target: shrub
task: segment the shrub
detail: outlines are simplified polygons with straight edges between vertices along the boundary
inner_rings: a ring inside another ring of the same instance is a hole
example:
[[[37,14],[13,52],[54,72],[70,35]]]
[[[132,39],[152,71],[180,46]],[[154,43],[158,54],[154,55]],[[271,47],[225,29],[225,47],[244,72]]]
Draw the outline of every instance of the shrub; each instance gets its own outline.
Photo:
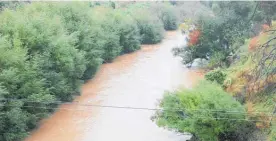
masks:
[[[92,19],[96,21],[98,25],[100,25],[101,28],[100,33],[101,31],[104,36],[102,36],[101,42],[103,43],[102,46],[103,52],[102,57],[105,62],[110,62],[122,52],[122,46],[120,45],[119,26],[120,26],[118,22],[114,17],[114,14],[112,9],[111,8],[103,7],[98,7],[93,9],[93,16],[96,16]],[[96,19],[96,17],[101,17],[100,19]]]
[[[174,9],[175,7],[166,3],[160,3],[156,4],[152,4],[151,9],[152,13],[156,14],[158,17],[162,22],[165,30],[176,30],[178,26],[178,22],[177,13],[175,9]]]
[[[162,112],[157,112],[157,122],[159,126],[164,126],[168,128],[173,129],[180,132],[189,132],[201,140],[210,140],[214,141],[221,140],[226,140],[230,139],[234,140],[238,140],[235,131],[240,128],[248,126],[248,122],[241,120],[226,120],[229,119],[245,119],[245,108],[238,102],[231,97],[228,93],[224,92],[222,88],[216,84],[208,81],[202,81],[193,89],[186,89],[182,90],[172,93],[166,93],[160,105],[163,109]],[[239,111],[236,113],[230,114],[229,111]]]
[[[176,13],[173,9],[173,7],[166,7],[163,12],[162,20],[164,27],[165,30],[176,30],[178,26],[178,22],[177,18]]]
[[[226,74],[219,69],[217,69],[209,72],[205,75],[205,79],[211,81],[216,82],[221,85],[223,85],[223,83],[226,78]]]
[[[226,58],[231,56],[236,50],[233,49],[233,46],[237,40],[242,40],[249,36],[249,29],[252,27],[247,26],[249,21],[248,22],[248,17],[250,17],[250,8],[252,3],[235,2],[231,3],[214,3],[214,10],[212,15],[215,14],[212,18],[205,17],[201,17],[198,19],[196,28],[200,30],[200,37],[195,39],[196,44],[191,44],[192,49],[185,50],[182,54],[189,54],[192,61],[186,63],[191,63],[195,59],[200,58],[208,60],[212,63],[214,63],[209,66],[214,67],[218,66],[222,67],[229,64],[228,60]],[[225,7],[231,7],[230,9],[226,9]]]
[[[104,52],[103,47],[106,42],[106,35],[102,28],[99,24],[99,19],[97,20],[92,16],[97,14],[91,10],[88,3],[84,2],[70,2],[66,3],[48,3],[48,10],[44,8],[46,12],[47,12],[53,16],[57,16],[61,18],[63,25],[66,30],[70,35],[75,36],[76,41],[74,46],[84,54],[86,68],[83,74],[82,79],[86,80],[91,78],[96,72],[99,66],[104,61],[102,56]]]
[[[139,49],[140,49],[140,37],[139,30],[136,23],[131,16],[127,14],[127,13],[120,10],[118,10],[115,17],[119,25],[120,25],[119,28],[120,44],[123,48],[122,53],[127,53],[135,51]]]
[[[45,2],[34,2],[25,5],[15,6],[13,10],[5,9],[0,13],[0,73],[0,96],[1,100],[0,115],[0,140],[7,141],[21,140],[28,135],[29,131],[35,128],[38,121],[54,111],[42,107],[55,107],[54,101],[71,101],[75,95],[79,94],[80,86],[84,80],[90,79],[96,72],[99,66],[103,61],[110,62],[120,54],[134,51],[140,48],[140,39],[145,43],[155,43],[160,42],[163,37],[163,27],[162,23],[155,15],[152,17],[150,11],[147,15],[132,19],[132,15],[120,9],[114,9],[114,2],[111,7],[104,4],[98,5],[91,5],[94,3],[83,2],[51,3]]]
[[[150,13],[150,11],[146,10],[135,10],[132,14],[137,23],[141,38],[141,43],[146,44],[152,44],[160,42],[163,39],[164,35],[164,31],[162,22],[157,17]]]

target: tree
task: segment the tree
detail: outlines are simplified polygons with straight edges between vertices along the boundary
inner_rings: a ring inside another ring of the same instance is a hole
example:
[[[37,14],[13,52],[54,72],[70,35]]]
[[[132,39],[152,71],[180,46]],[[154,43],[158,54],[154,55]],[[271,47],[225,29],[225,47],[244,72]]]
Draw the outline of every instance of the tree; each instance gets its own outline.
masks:
[[[147,15],[139,20],[133,15],[126,10],[115,8],[114,2],[98,3],[94,4],[90,2],[72,2],[60,3],[38,2],[33,2],[29,4],[17,3],[21,5],[19,6],[15,3],[0,3],[1,12],[0,15],[0,76],[0,141],[10,141],[21,140],[27,136],[30,131],[36,128],[38,122],[52,112],[54,108],[58,105],[56,101],[60,101],[64,102],[72,100],[74,96],[80,94],[80,86],[84,80],[90,79],[96,72],[99,66],[105,62],[110,62],[116,57],[122,54],[138,50],[140,47],[141,40],[150,43],[155,43],[160,42],[163,37],[163,26],[161,21],[152,13],[147,10]],[[132,9],[133,14],[139,11],[136,9]],[[149,7],[149,4],[143,5]]]
[[[275,76],[276,70],[276,34],[274,28],[275,30],[276,25],[272,25],[269,29],[265,30],[264,33],[260,34],[258,38],[256,47],[253,49],[251,49],[252,53],[252,61],[253,59],[252,67],[253,65],[252,73],[247,75],[249,81],[248,84],[247,88],[248,92],[252,94],[257,93],[264,92],[270,94],[275,92],[276,84],[276,74]]]
[[[138,27],[135,20],[130,15],[125,12],[121,10],[117,10],[115,14],[114,13],[114,17],[116,21],[119,26],[118,29],[119,27],[120,44],[122,47],[122,52],[120,53],[127,53],[135,51],[139,49],[140,49],[141,42],[140,41],[141,39]]]
[[[212,60],[209,62],[216,62],[210,66],[211,68],[219,66],[221,67],[229,65],[229,60],[228,62],[227,57],[235,52],[235,48],[233,48],[233,44],[238,41],[242,40],[249,36],[249,32],[250,26],[251,21],[248,21],[249,17],[251,16],[252,8],[251,9],[252,3],[250,2],[213,2],[212,5],[216,7],[214,11],[216,16],[211,19],[206,18],[202,17],[197,22],[196,30],[200,30],[200,35],[196,37],[196,41],[194,36],[190,37],[190,42],[189,47],[184,47],[175,54],[182,56],[184,64],[192,64],[195,58],[200,58],[208,60]],[[188,55],[190,57],[185,57]],[[197,44],[193,43],[196,42]]]
[[[205,79],[211,81],[216,82],[221,85],[223,85],[223,83],[226,78],[226,74],[222,71],[219,69],[217,69],[209,72],[205,75]]]
[[[151,9],[149,9],[153,12],[151,13],[154,13],[162,22],[165,30],[176,30],[178,25],[178,21],[177,12],[174,6],[171,5],[167,3],[159,3],[155,4],[152,4]]]
[[[139,3],[140,4],[134,5],[135,6],[129,8],[129,12],[136,22],[140,33],[141,38],[141,43],[144,44],[154,44],[159,42],[163,39],[164,35],[164,27],[161,20],[158,17],[155,13],[152,13],[149,7],[149,4]]]
[[[250,123],[238,119],[245,119],[245,109],[239,102],[235,100],[228,94],[218,85],[209,81],[202,81],[193,89],[186,89],[172,93],[166,93],[163,99],[160,104],[163,109],[162,111],[157,113],[157,121],[158,125],[162,126],[181,132],[187,132],[191,133],[195,136],[201,140],[214,140],[212,141],[221,140],[238,140],[237,132],[239,128],[247,127]],[[237,113],[229,113],[229,111],[237,111]]]
[[[256,8],[256,15],[253,15],[256,17],[253,17],[254,20],[268,24],[270,27],[272,24],[272,20],[275,20],[276,18],[276,14],[274,9],[276,8],[276,2],[274,1],[259,1],[261,2],[256,2],[257,7]]]

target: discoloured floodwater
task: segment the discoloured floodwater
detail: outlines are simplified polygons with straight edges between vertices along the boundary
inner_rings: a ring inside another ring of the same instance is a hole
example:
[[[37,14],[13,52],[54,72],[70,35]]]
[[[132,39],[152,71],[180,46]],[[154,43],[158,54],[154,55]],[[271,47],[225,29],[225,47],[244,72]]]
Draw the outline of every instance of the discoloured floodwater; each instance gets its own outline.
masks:
[[[62,105],[52,116],[42,122],[40,128],[33,132],[30,137],[25,140],[28,141],[115,141],[178,141],[187,139],[187,136],[182,136],[158,127],[150,119],[154,112],[149,110],[138,110],[111,108],[104,108],[88,106],[83,106],[82,104],[91,104],[133,107],[148,108],[156,108],[158,100],[162,98],[164,91],[169,90],[174,90],[180,87],[190,87],[197,80],[202,77],[201,73],[195,71],[189,70],[182,65],[179,58],[172,56],[171,49],[180,44],[184,44],[184,38],[179,32],[167,32],[166,37],[162,43],[154,45],[143,45],[141,50],[133,53],[120,56],[111,63],[102,65],[95,77],[83,86],[81,95],[74,100],[80,104]]]

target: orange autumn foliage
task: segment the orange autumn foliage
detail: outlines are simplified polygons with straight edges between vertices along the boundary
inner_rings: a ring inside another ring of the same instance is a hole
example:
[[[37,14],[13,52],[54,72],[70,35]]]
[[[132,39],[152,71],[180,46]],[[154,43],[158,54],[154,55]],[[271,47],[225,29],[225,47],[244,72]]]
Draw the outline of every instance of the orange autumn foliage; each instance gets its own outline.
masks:
[[[251,51],[255,50],[256,47],[259,46],[259,42],[260,36],[261,36],[267,33],[264,32],[270,29],[270,26],[266,24],[263,24],[262,26],[262,30],[259,35],[252,38],[249,43],[248,49]]]
[[[262,27],[262,31],[266,31],[269,30],[270,26],[267,24],[263,24]]]
[[[261,91],[263,91],[266,86],[270,84],[276,83],[276,75],[270,75],[266,77],[268,78],[266,79],[264,79],[252,82],[248,82],[248,85],[247,90],[248,96],[251,96],[252,98],[252,94],[255,94]]]
[[[248,49],[251,51],[253,51],[258,45],[258,40],[259,36],[256,36],[254,37],[250,40]]]
[[[193,31],[189,33],[189,40],[190,38],[189,42],[189,46],[197,44],[199,39],[200,33],[200,31],[198,30],[193,30]]]

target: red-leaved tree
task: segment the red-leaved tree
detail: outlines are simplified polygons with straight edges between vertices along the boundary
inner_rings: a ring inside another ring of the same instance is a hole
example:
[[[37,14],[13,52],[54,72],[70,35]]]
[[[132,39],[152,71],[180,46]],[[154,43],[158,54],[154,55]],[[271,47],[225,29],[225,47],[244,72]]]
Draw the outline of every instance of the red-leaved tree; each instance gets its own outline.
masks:
[[[197,30],[193,30],[193,31],[189,33],[189,44],[187,45],[191,46],[197,44],[199,39],[200,33],[200,31],[196,29]]]

